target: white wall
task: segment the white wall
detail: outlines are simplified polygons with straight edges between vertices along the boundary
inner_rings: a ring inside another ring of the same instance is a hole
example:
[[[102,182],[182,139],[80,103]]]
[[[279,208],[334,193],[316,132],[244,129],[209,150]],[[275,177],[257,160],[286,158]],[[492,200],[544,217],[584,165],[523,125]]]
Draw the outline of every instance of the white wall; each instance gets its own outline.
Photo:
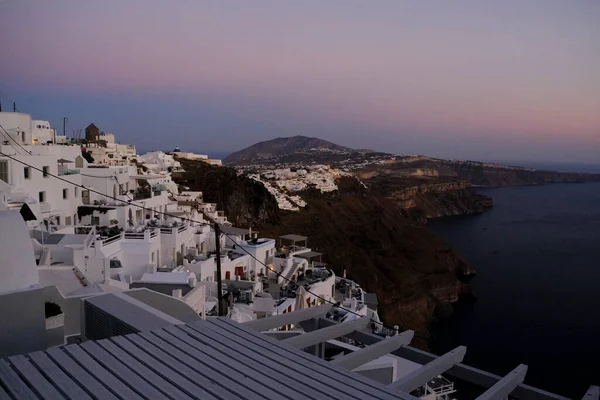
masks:
[[[48,121],[36,120],[32,120],[32,142],[39,144],[45,144],[48,142],[54,143],[55,137],[55,131],[50,125]]]
[[[63,175],[60,177],[73,183],[69,184],[59,180],[49,175],[45,177],[41,171],[44,167],[48,167],[49,174],[58,175],[58,165],[56,156],[48,155],[39,155],[35,156],[25,155],[14,155],[14,158],[38,169],[27,167],[19,162],[4,158],[0,156],[0,160],[7,160],[9,165],[9,184],[13,186],[13,190],[24,192],[33,199],[38,201],[40,192],[45,192],[45,196],[44,203],[48,203],[52,211],[44,213],[41,217],[47,217],[51,214],[57,214],[60,218],[60,225],[65,225],[66,217],[70,217],[72,226],[76,222],[72,219],[77,213],[77,208],[81,203],[81,188],[76,189],[74,185],[81,185],[81,175],[77,174],[71,175]],[[63,189],[66,190],[67,198],[63,199]],[[25,168],[28,168],[28,178],[25,178]],[[38,146],[29,146],[30,149]],[[42,211],[50,211],[46,209]]]
[[[0,323],[2,327],[0,330],[0,358],[46,349],[45,302],[44,288],[39,287],[30,289],[0,295]]]
[[[0,123],[10,136],[17,142],[22,145],[28,145],[32,144],[32,137],[31,133],[32,129],[32,122],[30,114],[7,112],[0,112]],[[5,137],[4,130],[0,136],[0,144],[8,140],[11,144],[15,143]]]

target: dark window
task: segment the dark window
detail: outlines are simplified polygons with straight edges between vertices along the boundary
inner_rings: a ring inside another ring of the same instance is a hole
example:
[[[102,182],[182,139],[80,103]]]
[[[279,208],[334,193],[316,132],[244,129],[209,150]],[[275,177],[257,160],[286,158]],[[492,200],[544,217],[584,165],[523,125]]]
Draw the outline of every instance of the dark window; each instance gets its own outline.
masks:
[[[31,175],[30,174],[30,168],[28,167],[24,167],[24,178],[26,179],[30,179]]]
[[[45,202],[46,196],[45,198],[45,193],[46,192],[42,191],[40,192],[39,192],[38,196],[39,202]]]
[[[3,182],[9,183],[8,166],[8,162],[6,161],[0,161],[0,180],[5,181]]]
[[[68,189],[66,188],[64,189],[63,190],[63,199],[68,199]]]
[[[47,177],[49,173],[49,168],[48,166],[44,166],[42,169],[43,173],[43,177]]]

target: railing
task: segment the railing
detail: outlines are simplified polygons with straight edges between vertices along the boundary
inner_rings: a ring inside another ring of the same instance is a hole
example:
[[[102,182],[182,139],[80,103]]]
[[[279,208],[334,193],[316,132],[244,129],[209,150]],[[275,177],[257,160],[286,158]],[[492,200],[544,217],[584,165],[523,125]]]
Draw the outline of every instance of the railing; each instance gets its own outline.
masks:
[[[102,241],[103,246],[105,246],[118,241],[122,239],[122,235],[120,234],[119,234],[108,238]]]
[[[126,239],[139,240],[147,240],[153,238],[155,238],[158,234],[159,236],[160,230],[157,228],[152,230],[148,229],[147,229],[143,232],[125,232],[124,235],[125,240]]]
[[[160,232],[163,234],[175,234],[183,232],[188,229],[188,224],[177,227],[167,228],[160,228]]]
[[[127,239],[134,239],[143,240],[145,236],[144,232],[136,233],[138,232],[127,232],[124,234],[124,238]]]
[[[52,207],[51,204],[43,202],[42,202],[38,204],[40,204],[40,211],[43,213],[47,213],[51,212]]]

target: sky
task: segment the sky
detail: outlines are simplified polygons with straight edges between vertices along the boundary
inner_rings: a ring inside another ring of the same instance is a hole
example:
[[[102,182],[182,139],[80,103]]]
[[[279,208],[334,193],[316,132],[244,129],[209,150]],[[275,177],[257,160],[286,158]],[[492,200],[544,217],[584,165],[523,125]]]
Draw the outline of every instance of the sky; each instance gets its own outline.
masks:
[[[61,133],[67,116],[67,136],[92,122],[124,143],[133,143],[142,151],[174,148],[208,153],[235,151],[262,140],[297,135],[318,137],[351,147],[464,159],[600,164],[600,1],[594,0],[457,0],[453,1],[361,0],[177,0],[0,0],[0,98],[4,111],[10,110],[14,100],[19,111],[31,113],[33,118],[48,120]]]

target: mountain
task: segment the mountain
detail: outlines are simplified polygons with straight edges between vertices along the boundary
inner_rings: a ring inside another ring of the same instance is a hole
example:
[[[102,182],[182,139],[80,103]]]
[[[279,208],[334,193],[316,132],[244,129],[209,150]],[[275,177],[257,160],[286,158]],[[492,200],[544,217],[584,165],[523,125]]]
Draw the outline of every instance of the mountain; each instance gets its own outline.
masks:
[[[351,153],[357,151],[350,148],[338,145],[328,141],[317,138],[312,138],[304,136],[292,136],[294,137],[279,138],[257,143],[249,147],[231,154],[223,160],[227,164],[243,164],[254,163],[262,161],[272,161],[282,156],[297,153],[318,153],[322,152],[331,153]]]

